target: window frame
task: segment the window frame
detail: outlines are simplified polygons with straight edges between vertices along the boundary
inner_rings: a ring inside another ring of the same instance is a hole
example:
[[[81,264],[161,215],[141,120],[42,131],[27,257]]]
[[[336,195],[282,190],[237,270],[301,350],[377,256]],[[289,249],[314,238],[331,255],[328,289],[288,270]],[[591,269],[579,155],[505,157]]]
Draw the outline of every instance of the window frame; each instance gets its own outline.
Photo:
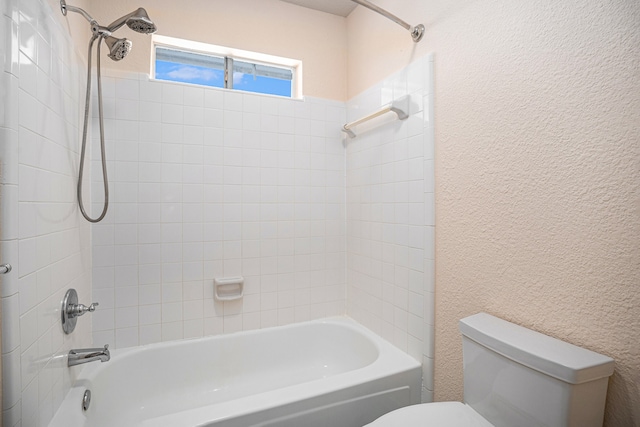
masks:
[[[196,85],[202,87],[212,87],[208,86],[162,79],[156,79],[156,48],[159,47],[189,53],[222,57],[225,61],[225,89],[241,92],[281,97],[289,99],[303,99],[302,88],[302,61],[293,59],[221,46],[153,34],[152,39],[150,77],[151,81],[157,81]],[[233,88],[233,69],[234,60],[260,65],[292,70],[291,87],[291,97],[258,92],[251,92]],[[231,84],[227,87],[227,81]]]

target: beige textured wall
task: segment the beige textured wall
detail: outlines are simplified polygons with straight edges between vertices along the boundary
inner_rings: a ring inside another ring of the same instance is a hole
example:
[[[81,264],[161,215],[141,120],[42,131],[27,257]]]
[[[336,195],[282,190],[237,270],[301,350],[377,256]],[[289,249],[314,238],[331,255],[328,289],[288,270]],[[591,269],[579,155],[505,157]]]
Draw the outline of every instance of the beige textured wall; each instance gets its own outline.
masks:
[[[436,202],[436,332],[435,391],[437,400],[462,399],[462,355],[457,320],[481,310],[613,357],[617,367],[610,383],[605,424],[612,427],[640,426],[640,2],[634,1],[500,1],[380,0],[376,3],[413,22],[429,22],[429,30],[420,46],[413,46],[405,32],[367,11],[357,10],[348,19],[349,49],[349,97],[421,54],[435,52]]]
[[[316,11],[276,0],[191,0],[187,1],[159,0],[113,0],[109,1],[87,0],[89,13],[103,25],[107,25],[117,18],[130,12],[137,7],[144,7],[158,27],[158,34],[290,58],[303,61],[303,95],[327,99],[346,100],[346,20],[342,17]],[[128,57],[117,63],[105,58],[103,63],[106,67],[127,71],[149,73],[151,38],[124,28],[115,33],[119,37],[127,37],[135,44]]]

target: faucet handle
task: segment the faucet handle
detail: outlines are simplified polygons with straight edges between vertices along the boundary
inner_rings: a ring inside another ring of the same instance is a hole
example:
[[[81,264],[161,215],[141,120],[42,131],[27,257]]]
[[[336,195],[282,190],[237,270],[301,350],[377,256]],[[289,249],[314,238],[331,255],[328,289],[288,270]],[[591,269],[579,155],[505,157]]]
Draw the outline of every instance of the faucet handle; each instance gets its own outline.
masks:
[[[73,305],[73,304],[68,307],[68,311],[69,317],[76,317],[84,315],[87,312],[94,312],[99,304],[98,302],[94,302],[89,306],[88,307],[83,304],[77,304]]]
[[[67,334],[71,333],[74,329],[77,322],[77,317],[84,315],[87,312],[94,312],[99,304],[97,301],[87,307],[83,304],[79,304],[77,292],[73,289],[69,289],[66,293],[62,302],[61,317],[63,331]]]

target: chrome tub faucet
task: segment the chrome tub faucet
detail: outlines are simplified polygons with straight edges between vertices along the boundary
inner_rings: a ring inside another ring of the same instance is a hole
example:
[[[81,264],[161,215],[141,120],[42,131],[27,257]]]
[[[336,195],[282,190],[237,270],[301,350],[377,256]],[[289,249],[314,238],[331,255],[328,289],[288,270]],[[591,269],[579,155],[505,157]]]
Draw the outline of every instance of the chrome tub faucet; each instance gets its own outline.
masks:
[[[68,366],[73,366],[87,363],[95,361],[106,362],[110,360],[110,353],[108,349],[108,344],[105,344],[103,348],[71,349],[68,355]]]

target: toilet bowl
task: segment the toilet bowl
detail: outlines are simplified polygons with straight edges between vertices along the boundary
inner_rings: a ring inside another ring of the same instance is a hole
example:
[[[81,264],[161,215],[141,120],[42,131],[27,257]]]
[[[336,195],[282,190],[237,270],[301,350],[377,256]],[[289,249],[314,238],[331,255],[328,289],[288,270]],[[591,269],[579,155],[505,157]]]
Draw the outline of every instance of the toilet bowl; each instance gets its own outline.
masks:
[[[613,374],[614,362],[611,358],[519,326],[485,313],[480,313],[460,320],[459,326],[463,340],[464,402],[443,402],[412,405],[391,412],[370,423],[366,427],[416,427],[420,426],[457,427],[602,427],[608,379]]]
[[[488,421],[466,404],[459,402],[439,402],[437,403],[421,404],[409,406],[393,411],[384,415],[373,422],[367,425],[367,427],[400,427],[421,426],[444,427],[494,427]]]

